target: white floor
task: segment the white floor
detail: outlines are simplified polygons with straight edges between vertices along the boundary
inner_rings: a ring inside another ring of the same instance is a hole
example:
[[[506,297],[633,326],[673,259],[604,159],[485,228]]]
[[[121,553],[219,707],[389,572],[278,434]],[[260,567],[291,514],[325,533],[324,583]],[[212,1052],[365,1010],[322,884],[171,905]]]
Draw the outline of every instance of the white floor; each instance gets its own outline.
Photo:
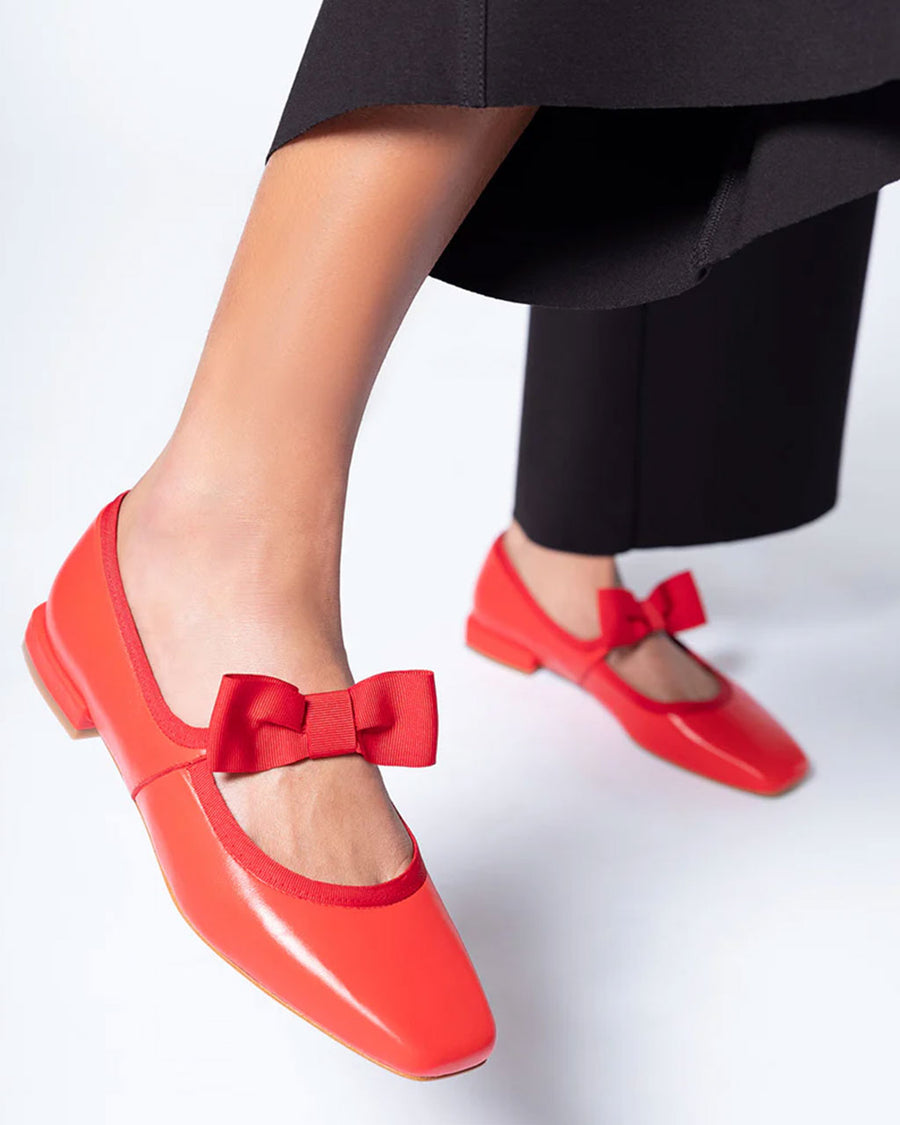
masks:
[[[102,503],[134,480],[158,448],[176,415],[313,8],[266,0],[248,31],[237,4],[158,5],[151,27],[134,28],[121,9],[92,0],[74,21],[62,2],[2,15],[21,48],[7,69],[29,112],[0,122],[8,165],[0,182],[2,207],[3,517],[0,682],[4,762],[0,787],[0,980],[0,1119],[12,1125],[291,1121],[377,1125],[787,1125],[897,1122],[900,981],[898,677],[900,616],[898,293],[899,190],[884,192],[857,361],[841,509],[810,529],[739,546],[634,555],[625,571],[642,590],[677,566],[694,566],[714,620],[696,644],[771,706],[811,752],[816,776],[784,800],[759,800],[688,776],[635,748],[591,699],[548,674],[524,678],[471,654],[460,641],[474,575],[511,505],[525,311],[428,283],[391,355],[365,424],[353,477],[346,545],[345,604],[348,639],[357,677],[388,667],[431,666],[437,671],[442,729],[438,768],[388,779],[482,973],[499,1022],[499,1045],[487,1067],[446,1083],[411,1084],[373,1067],[292,1017],[213,956],[182,923],[166,895],[138,817],[99,741],[69,742],[27,678],[18,647],[28,612],[42,598],[62,556]],[[271,28],[287,21],[290,31],[270,58]],[[253,82],[234,83],[244,53],[252,59]],[[153,82],[167,92],[151,106]]]

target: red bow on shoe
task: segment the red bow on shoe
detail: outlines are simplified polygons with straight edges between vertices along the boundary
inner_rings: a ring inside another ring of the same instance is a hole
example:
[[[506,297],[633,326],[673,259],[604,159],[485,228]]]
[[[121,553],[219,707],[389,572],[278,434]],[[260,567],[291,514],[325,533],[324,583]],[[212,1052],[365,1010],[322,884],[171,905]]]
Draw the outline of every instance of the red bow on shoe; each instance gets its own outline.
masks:
[[[637,643],[653,631],[664,631],[670,634],[704,624],[706,617],[694,579],[689,571],[684,571],[660,583],[644,601],[639,602],[630,591],[622,589],[600,589],[598,593],[601,638],[608,649]]]
[[[437,714],[433,673],[422,669],[379,673],[345,689],[304,695],[293,684],[270,676],[230,674],[223,676],[210,721],[207,760],[211,771],[234,772],[258,772],[304,760],[358,753],[376,765],[429,766],[436,760]]]

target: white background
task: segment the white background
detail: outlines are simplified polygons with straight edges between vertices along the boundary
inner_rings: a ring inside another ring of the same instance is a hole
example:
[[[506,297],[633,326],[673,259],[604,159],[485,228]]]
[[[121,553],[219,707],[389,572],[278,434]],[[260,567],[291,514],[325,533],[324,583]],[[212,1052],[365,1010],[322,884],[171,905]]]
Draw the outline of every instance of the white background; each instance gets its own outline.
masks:
[[[695,566],[713,619],[696,644],[771,706],[804,743],[817,765],[813,780],[786,798],[766,801],[703,782],[638,751],[592,700],[549,674],[526,678],[476,657],[460,643],[471,587],[483,553],[510,513],[526,311],[428,282],[390,356],[364,426],[353,476],[345,554],[345,625],[356,676],[395,666],[430,666],[437,670],[442,726],[439,768],[422,774],[393,771],[389,781],[480,969],[499,1022],[499,1045],[487,1067],[448,1082],[411,1084],[369,1065],[290,1015],[212,955],[171,907],[135,809],[98,740],[69,742],[26,676],[18,645],[30,608],[44,597],[59,562],[101,505],[142,473],[173,425],[315,9],[311,2],[45,0],[4,6],[0,16],[2,256],[2,673],[0,1118],[9,1125],[289,1122],[412,1125],[779,1125],[896,1122],[900,979],[898,686],[900,611],[898,512],[900,191],[883,192],[858,354],[840,511],[809,529],[747,544],[630,556],[625,572],[641,592],[676,566]]]

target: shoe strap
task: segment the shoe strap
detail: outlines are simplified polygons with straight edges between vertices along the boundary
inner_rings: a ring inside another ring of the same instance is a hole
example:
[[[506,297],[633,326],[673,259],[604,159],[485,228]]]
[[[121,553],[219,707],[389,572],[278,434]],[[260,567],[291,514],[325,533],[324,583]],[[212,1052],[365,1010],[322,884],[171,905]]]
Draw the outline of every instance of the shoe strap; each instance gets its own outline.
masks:
[[[662,631],[671,634],[705,624],[706,616],[697,587],[690,571],[683,571],[661,582],[645,600],[639,601],[629,589],[607,588],[597,590],[601,640],[606,651],[625,645],[636,644],[652,632]]]
[[[374,764],[422,767],[435,763],[437,736],[437,711],[433,672],[424,670],[381,672],[343,690],[304,694],[296,686],[278,678],[260,675],[227,674],[222,678],[209,725],[207,761],[212,772],[258,772],[309,759],[358,753]]]

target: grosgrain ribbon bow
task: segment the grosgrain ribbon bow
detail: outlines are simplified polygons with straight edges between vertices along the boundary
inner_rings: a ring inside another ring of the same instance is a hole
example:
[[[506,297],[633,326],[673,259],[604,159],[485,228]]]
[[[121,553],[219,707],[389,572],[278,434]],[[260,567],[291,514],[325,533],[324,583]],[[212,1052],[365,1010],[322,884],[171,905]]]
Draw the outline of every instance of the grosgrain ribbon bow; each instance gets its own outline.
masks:
[[[345,689],[304,695],[296,686],[277,678],[259,675],[228,674],[222,678],[210,722],[206,759],[212,772],[257,772],[305,760],[355,753],[378,765],[427,766],[435,762],[437,738],[437,711],[433,672],[424,670],[407,670],[376,674]]]
[[[707,618],[691,572],[685,570],[660,583],[644,601],[638,601],[630,591],[622,589],[600,589],[598,593],[601,638],[605,646],[610,649],[624,645],[636,644],[651,632],[664,631],[670,634],[704,624]]]

